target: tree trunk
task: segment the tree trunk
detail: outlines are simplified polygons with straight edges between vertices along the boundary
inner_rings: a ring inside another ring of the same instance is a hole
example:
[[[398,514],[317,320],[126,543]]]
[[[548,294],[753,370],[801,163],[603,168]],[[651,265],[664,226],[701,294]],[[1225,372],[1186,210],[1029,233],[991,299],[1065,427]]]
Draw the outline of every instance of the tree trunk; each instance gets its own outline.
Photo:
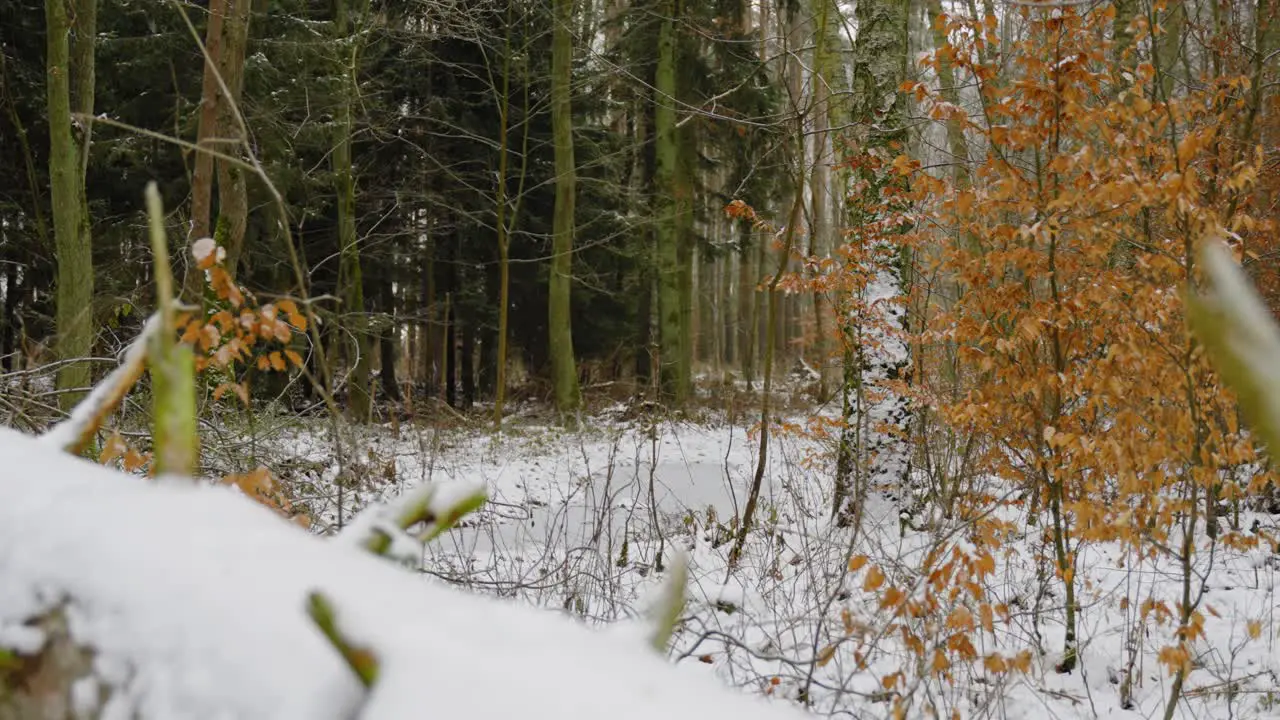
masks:
[[[676,126],[677,160],[675,181],[677,262],[679,269],[679,354],[676,358],[677,383],[683,388],[682,395],[687,399],[692,393],[692,373],[696,344],[696,319],[693,307],[695,290],[694,281],[697,262],[693,231],[693,179],[694,169],[691,164],[697,153],[691,142],[691,133]],[[688,96],[684,89],[688,72],[677,72],[675,98]],[[676,67],[679,68],[684,60],[678,37],[675,41]],[[677,14],[681,13],[680,3],[684,0],[677,0]]]
[[[227,14],[222,27],[223,37],[219,70],[229,93],[229,99],[219,101],[217,109],[217,137],[237,141],[223,144],[219,148],[223,153],[235,157],[243,157],[241,126],[236,115],[242,93],[251,8],[251,0],[223,0]],[[242,256],[248,218],[247,182],[242,168],[223,159],[217,159],[219,216],[215,238],[226,251],[225,269],[234,278]]]
[[[677,405],[685,403],[689,393],[688,378],[683,361],[688,351],[683,345],[684,333],[683,272],[680,261],[685,250],[681,248],[682,204],[681,194],[686,189],[678,177],[681,173],[680,146],[676,123],[675,100],[677,93],[676,63],[677,59],[676,20],[679,0],[664,0],[660,4],[660,24],[655,85],[654,127],[656,160],[655,179],[655,204],[658,323],[661,385],[663,398]]]
[[[701,314],[698,329],[698,335],[701,351],[701,359],[714,374],[719,370],[721,358],[719,343],[719,322],[720,278],[717,258],[711,252],[703,252],[698,281],[698,292]]]
[[[506,180],[506,114],[504,110],[502,121],[502,158],[500,162],[497,230],[498,234],[499,268],[498,315],[497,342],[495,362],[495,388],[493,418],[495,427],[501,428],[503,416],[507,384],[506,378],[509,330],[508,325],[510,298],[509,242],[506,227],[505,210],[506,200],[504,187]]]
[[[443,318],[445,325],[444,330],[443,355],[443,374],[444,394],[447,405],[451,407],[457,407],[457,346],[456,309],[454,305],[452,294],[446,295]]]
[[[831,0],[814,0],[817,5],[814,23],[815,60],[811,86],[813,126],[812,142],[814,147],[812,170],[809,177],[812,201],[809,255],[816,258],[826,257],[832,247],[829,196],[830,183],[831,143],[829,135],[829,84],[834,76],[834,57],[827,45],[833,9]],[[822,291],[814,291],[813,295],[814,337],[812,356],[819,373],[818,402],[825,402],[832,384],[830,352],[825,321],[825,299]]]
[[[755,471],[736,536],[728,557],[728,565],[731,573],[737,566],[753,521],[768,461],[768,446],[770,434],[773,353],[771,349],[766,349],[763,359],[763,375],[759,432],[760,442]],[[778,251],[778,263],[767,289],[767,314],[766,337],[770,340],[778,331],[778,286],[789,260],[796,232],[796,225],[802,219],[803,193],[803,173],[797,173],[797,190],[791,207],[782,245]],[[803,155],[797,158],[798,164],[803,168]],[[773,344],[767,342],[766,348]]]
[[[352,339],[353,363],[349,369],[347,409],[349,417],[356,423],[368,423],[372,418],[370,343],[365,304],[359,240],[357,235],[354,172],[352,158],[352,136],[354,129],[352,113],[358,73],[358,52],[339,57],[344,64],[339,68],[344,77],[344,95],[339,104],[336,142],[332,158],[338,214],[338,243],[340,250],[340,285],[343,301],[343,321]],[[346,39],[352,33],[346,0],[338,0],[335,4],[335,30],[338,38]]]
[[[554,25],[552,51],[552,117],[556,178],[556,189],[553,222],[553,255],[550,268],[548,325],[549,331],[549,347],[556,406],[563,420],[574,421],[581,402],[571,328],[571,294],[576,174],[573,143],[571,98],[573,41],[570,32],[573,19],[573,0],[554,0]]]
[[[1129,31],[1128,27],[1133,20],[1139,9],[1137,0],[1115,0],[1114,4],[1115,10],[1115,16],[1113,22],[1113,38],[1115,58],[1118,61],[1133,44],[1133,33]]]
[[[654,372],[652,351],[654,343],[653,327],[654,319],[654,291],[655,279],[649,257],[643,257],[636,271],[639,296],[639,302],[637,316],[637,345],[635,359],[635,373],[638,392],[646,390],[653,384]],[[649,232],[641,228],[640,233],[643,241],[649,241]],[[651,249],[653,243],[645,242],[646,249]]]
[[[528,167],[530,127],[528,120],[530,87],[527,63],[525,67],[522,118],[523,133],[520,154],[521,159],[516,202],[510,212],[511,220],[507,220],[509,203],[507,190],[509,159],[510,95],[510,81],[512,50],[510,41],[512,32],[511,11],[509,5],[506,20],[507,30],[504,49],[500,125],[500,149],[498,187],[495,202],[496,206],[499,255],[498,299],[499,309],[497,336],[494,361],[496,371],[494,417],[495,427],[501,428],[507,381],[510,293],[509,237],[519,219]]]
[[[211,224],[214,174],[214,156],[208,151],[222,151],[222,147],[215,143],[218,126],[218,109],[220,93],[218,80],[223,44],[223,27],[229,0],[210,0],[204,48],[206,54],[203,70],[201,100],[198,118],[195,156],[191,182],[191,219],[188,237],[188,244],[213,235]],[[204,282],[202,273],[188,254],[184,253],[187,264],[183,293],[188,302],[199,302],[203,295]]]
[[[962,125],[958,120],[948,119],[946,126],[948,149],[951,156],[949,161],[954,163],[952,175],[958,186],[968,187],[968,154],[967,145]],[[961,106],[952,62],[945,55],[939,60],[938,75],[940,91],[944,100],[956,108]],[[944,11],[941,0],[926,0],[935,49],[941,49],[947,44],[946,31],[937,27],[937,20]]]
[[[17,342],[17,330],[19,323],[19,299],[25,291],[26,283],[19,284],[18,275],[18,263],[14,261],[4,263],[5,276],[3,314],[0,318],[0,370],[15,371],[19,369],[19,358]]]
[[[766,269],[771,240],[768,236],[761,236],[756,244],[753,265],[752,285],[754,289],[752,293],[751,328],[751,342],[755,359],[763,358],[768,346],[765,329],[766,322],[765,315],[765,308],[766,296],[757,286],[763,279]]]
[[[477,389],[478,397],[493,398],[496,381],[497,337],[498,337],[496,323],[490,322],[487,313],[483,313],[483,320],[477,320],[476,341],[478,345],[477,358]],[[487,263],[484,270],[485,300],[494,307],[500,302],[500,267],[493,263]]]
[[[74,24],[68,18],[68,1],[49,0],[45,3],[47,24],[47,98],[50,133],[50,176],[52,209],[58,272],[56,294],[57,353],[64,361],[90,355],[94,334],[92,305],[94,281],[90,227],[85,195],[84,176],[90,140],[89,120],[72,120],[72,110],[84,116],[92,116],[93,106],[94,60],[93,40],[96,35],[96,0],[73,0]],[[71,362],[60,366],[57,376],[60,408],[71,409],[83,393],[66,391],[84,389],[89,383],[89,368],[85,363]]]
[[[739,221],[734,223],[741,234],[739,257],[738,318],[738,340],[740,364],[743,378],[749,389],[754,381],[756,302],[758,275],[753,269],[753,261],[757,254],[752,246],[751,229],[747,223]]]
[[[438,397],[437,391],[439,387],[440,365],[438,361],[440,344],[440,329],[439,304],[436,299],[437,293],[435,258],[436,244],[428,233],[421,255],[425,258],[421,274],[421,296],[419,305],[422,318],[420,332],[422,343],[420,362],[421,379],[427,389],[428,396]]]
[[[462,324],[461,330],[460,365],[462,404],[462,409],[469,409],[473,407],[476,397],[475,336],[475,323],[470,321]]]
[[[396,364],[398,360],[398,349],[399,327],[395,317],[395,297],[389,272],[381,283],[381,309],[385,316],[386,326],[379,335],[380,378],[385,398],[398,402],[402,401],[396,370]]]
[[[730,251],[723,255],[721,272],[722,290],[720,308],[722,325],[719,331],[722,335],[722,359],[725,366],[732,369],[737,363],[737,348],[736,337],[738,322],[738,302],[735,293],[735,263],[739,262],[740,254]],[[724,220],[723,225],[726,236],[731,236],[737,223],[733,221]]]
[[[910,409],[904,398],[884,387],[874,409],[865,407],[870,378],[908,379],[911,365],[909,346],[895,347],[893,342],[871,349],[854,346],[862,330],[860,318],[844,320],[845,347],[844,424],[837,463],[839,469],[833,510],[842,525],[859,515],[863,482],[907,489],[910,477],[910,454],[906,439],[912,424]],[[897,89],[907,70],[907,0],[863,0],[855,9],[859,29],[854,48],[853,91],[853,120],[869,130],[860,143],[870,151],[879,147],[890,151],[893,145],[906,139],[906,101]],[[870,249],[877,258],[868,270],[876,274],[880,283],[908,296],[911,261],[890,240],[880,240]],[[881,198],[885,187],[896,180],[892,172],[868,170],[862,178],[865,190],[849,200],[852,222],[875,222],[885,211]],[[877,322],[898,331],[906,331],[906,317],[887,304],[869,311],[880,313]],[[858,489],[849,493],[849,473],[859,475]],[[884,431],[870,422],[872,416],[891,428]],[[889,108],[884,107],[884,98],[892,98]],[[869,457],[865,471],[860,459]]]
[[[655,256],[656,244],[653,223],[640,223],[634,240],[637,244],[635,275],[639,300],[636,329],[635,368],[637,391],[647,393],[653,385],[658,370],[654,365],[656,294]],[[628,116],[633,133],[632,142],[633,151],[631,171],[629,175],[629,199],[633,207],[638,209],[651,202],[655,179],[650,142],[651,137],[650,126],[652,114],[641,109],[649,107],[643,95],[637,95]]]

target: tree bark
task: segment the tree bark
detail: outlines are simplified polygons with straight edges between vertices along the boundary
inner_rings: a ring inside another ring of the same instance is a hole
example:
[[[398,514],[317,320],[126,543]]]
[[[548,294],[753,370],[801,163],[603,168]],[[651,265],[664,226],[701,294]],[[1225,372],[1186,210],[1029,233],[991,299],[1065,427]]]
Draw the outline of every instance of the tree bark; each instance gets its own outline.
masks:
[[[332,157],[338,218],[338,242],[340,250],[340,286],[344,304],[343,321],[352,337],[348,387],[347,409],[349,417],[356,423],[368,423],[372,418],[372,398],[370,376],[370,342],[365,304],[360,250],[356,224],[356,200],[352,156],[353,106],[358,70],[358,53],[353,50],[350,54],[340,56],[340,61],[347,60],[340,68],[344,76],[344,95],[339,104],[336,143]],[[342,41],[352,40],[347,0],[338,0],[335,4],[335,30],[337,38]]]
[[[682,210],[685,185],[681,181],[680,145],[676,123],[675,103],[678,91],[676,72],[677,53],[676,24],[679,0],[664,0],[659,4],[660,22],[655,88],[654,126],[656,159],[655,188],[657,294],[661,389],[665,400],[681,406],[689,395],[689,379],[684,361],[688,353],[684,345],[687,323],[682,297],[685,287],[681,258],[686,250],[681,247]]]
[[[873,320],[893,331],[906,332],[906,316],[898,316],[891,305],[883,305],[879,317],[847,320],[843,331],[846,338],[843,427],[837,461],[837,491],[833,500],[833,511],[842,526],[860,515],[860,492],[845,493],[850,487],[848,473],[857,470],[867,481],[906,489],[910,479],[910,454],[906,439],[912,425],[910,408],[903,397],[886,389],[882,398],[874,414],[893,429],[887,432],[872,428],[863,402],[870,379],[881,375],[889,379],[908,378],[911,365],[910,346],[905,343],[900,355],[884,348],[868,349],[853,346],[853,340],[861,335],[861,323]],[[853,120],[868,130],[860,142],[867,151],[893,152],[893,146],[906,138],[906,100],[897,89],[906,73],[908,50],[907,24],[908,6],[907,0],[863,0],[855,9],[859,31],[854,45],[853,92]],[[877,258],[870,268],[884,284],[896,284],[898,294],[909,296],[911,259],[897,245],[887,240],[876,240],[870,249]],[[854,222],[874,222],[887,211],[881,198],[884,187],[895,180],[890,172],[869,170],[863,178],[865,190],[849,201]],[[864,472],[857,461],[867,451],[871,458]]]
[[[223,149],[214,143],[217,135],[219,95],[218,72],[220,67],[223,43],[223,25],[226,15],[228,0],[210,0],[204,48],[206,56],[204,61],[200,110],[198,118],[195,156],[191,181],[191,219],[188,237],[188,244],[214,235],[211,227],[214,173],[214,156],[209,152]],[[187,264],[183,293],[188,302],[197,302],[202,298],[204,285],[203,274],[188,254],[184,253]]]
[[[832,153],[832,144],[829,136],[830,114],[830,83],[834,76],[834,57],[827,46],[833,9],[831,0],[815,0],[816,8],[814,27],[815,58],[811,84],[813,127],[813,165],[810,175],[811,202],[811,225],[809,255],[815,258],[825,257],[832,247],[829,197]],[[814,339],[812,354],[819,374],[818,401],[825,402],[832,383],[832,364],[825,320],[826,304],[823,291],[813,291]]]
[[[251,0],[222,0],[226,5],[219,70],[230,97],[217,103],[217,134],[219,138],[237,141],[224,144],[220,149],[226,154],[238,158],[243,156],[241,126],[236,115],[242,94],[251,9]],[[225,269],[234,278],[242,258],[249,211],[246,179],[242,168],[224,159],[217,159],[217,170],[219,217],[215,238],[226,251]]]
[[[727,559],[730,573],[736,568],[752,525],[768,460],[768,447],[770,434],[773,351],[771,347],[772,343],[767,342],[763,360],[763,375],[760,417],[760,442],[755,471],[736,536]],[[790,210],[782,244],[778,251],[776,269],[767,288],[767,312],[766,337],[769,341],[778,331],[778,286],[790,258],[796,232],[796,225],[802,220],[803,192],[803,171],[796,175],[796,191]],[[803,168],[803,156],[797,158],[798,164]]]
[[[457,407],[457,337],[456,308],[453,301],[453,294],[447,294],[445,300],[445,304],[443,316],[445,325],[444,332],[443,355],[443,369],[444,397],[448,406]]]
[[[730,251],[725,253],[722,260],[721,277],[722,285],[721,306],[720,310],[722,325],[719,331],[722,335],[722,360],[726,367],[733,368],[737,362],[737,344],[736,337],[739,320],[738,315],[738,303],[735,286],[735,272],[741,254]],[[736,221],[722,220],[725,233],[730,238],[735,229]]]
[[[475,330],[474,322],[466,322],[461,326],[460,364],[462,403],[462,409],[471,409],[476,399]]]
[[[948,119],[946,129],[950,162],[954,163],[952,176],[958,186],[968,187],[968,150],[963,128],[958,120]],[[939,58],[938,73],[940,91],[944,100],[959,109],[960,102],[953,64],[945,53]],[[937,21],[944,12],[941,0],[926,0],[935,49],[946,48],[947,38],[945,28],[939,28]]]
[[[399,333],[399,326],[396,320],[395,296],[388,267],[387,273],[380,284],[381,309],[385,317],[386,326],[379,335],[380,372],[379,376],[385,397],[398,402],[402,400],[396,369],[398,359]]]
[[[572,42],[573,0],[554,0],[554,23],[552,53],[552,117],[556,178],[556,189],[553,219],[553,255],[550,268],[548,321],[550,354],[556,406],[563,420],[574,422],[581,402],[571,328],[571,298],[576,173],[572,131],[571,86],[572,82]]]
[[[45,3],[47,26],[47,99],[50,134],[50,175],[53,222],[58,271],[56,293],[57,353],[64,361],[90,355],[94,335],[92,307],[94,282],[90,226],[86,201],[84,172],[90,144],[89,120],[73,120],[73,110],[84,118],[93,116],[94,59],[93,40],[96,34],[96,0],[74,0],[70,3],[75,15],[74,24],[68,18],[68,1],[49,0]],[[64,410],[74,406],[89,383],[89,366],[72,361],[60,367],[56,383],[59,390],[59,404]]]
[[[421,315],[420,326],[421,347],[419,368],[421,379],[427,389],[428,396],[438,396],[440,368],[439,358],[440,338],[439,305],[437,301],[437,289],[435,261],[436,243],[428,230],[422,252],[424,259],[421,275],[419,311]]]
[[[758,273],[754,268],[757,254],[753,247],[750,227],[744,222],[738,220],[735,224],[741,235],[739,257],[738,308],[738,332],[739,360],[743,378],[749,389],[754,381],[755,373],[754,363],[755,351],[756,304]]]

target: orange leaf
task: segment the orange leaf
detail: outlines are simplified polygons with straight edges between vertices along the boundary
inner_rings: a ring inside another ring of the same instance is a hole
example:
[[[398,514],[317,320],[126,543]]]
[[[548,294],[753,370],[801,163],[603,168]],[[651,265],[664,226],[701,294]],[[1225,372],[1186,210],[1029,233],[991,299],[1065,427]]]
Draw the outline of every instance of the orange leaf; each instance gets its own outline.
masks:
[[[974,626],[973,613],[963,606],[959,606],[951,612],[946,621],[946,627],[953,630],[968,631],[972,630]]]
[[[1009,663],[1012,668],[1023,673],[1030,672],[1032,657],[1030,650],[1023,650],[1016,655]]]
[[[105,465],[123,456],[128,451],[128,445],[118,433],[113,433],[104,444],[102,451],[99,456],[98,462]]]
[[[984,603],[979,606],[980,623],[983,629],[989,633],[993,632],[994,620],[992,607],[988,603]]]
[[[190,345],[194,343],[200,336],[202,328],[199,323],[189,323],[184,326],[178,325],[183,328],[180,338],[180,342]]]
[[[935,649],[930,666],[931,671],[939,674],[945,672],[950,668],[951,664],[943,651],[939,649]]]
[[[995,572],[995,561],[993,556],[989,553],[983,552],[979,557],[977,561],[977,568],[979,575],[987,575]]]
[[[867,592],[872,592],[879,588],[885,581],[885,576],[878,566],[873,566],[868,573],[863,585],[863,590]]]
[[[127,448],[124,456],[123,465],[124,469],[129,472],[134,472],[145,466],[148,460],[148,456],[131,448]]]
[[[898,606],[902,602],[905,597],[905,593],[897,588],[891,586],[884,591],[879,605],[880,609],[885,609]]]

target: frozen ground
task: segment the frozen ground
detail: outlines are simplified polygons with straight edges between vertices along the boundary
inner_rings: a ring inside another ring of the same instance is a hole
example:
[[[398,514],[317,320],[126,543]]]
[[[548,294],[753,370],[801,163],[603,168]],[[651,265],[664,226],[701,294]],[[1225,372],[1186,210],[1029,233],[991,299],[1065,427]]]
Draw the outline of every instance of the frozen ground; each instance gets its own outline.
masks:
[[[402,716],[423,703],[423,676],[484,697],[450,707],[471,717],[508,717],[515,696],[553,708],[562,681],[586,688],[598,716],[641,686],[630,706],[640,718],[665,714],[687,702],[689,717],[756,713],[706,690],[720,681],[828,716],[893,718],[897,706],[910,718],[1166,718],[1172,679],[1160,654],[1174,642],[1183,575],[1168,553],[1139,557],[1117,545],[1085,545],[1078,558],[1080,664],[1068,675],[1055,672],[1064,638],[1062,582],[1051,573],[1042,529],[1019,526],[1023,516],[999,516],[1013,527],[987,571],[955,593],[931,594],[921,567],[941,553],[967,568],[979,560],[971,526],[924,515],[906,529],[886,493],[871,492],[857,533],[830,525],[830,447],[794,420],[772,439],[757,522],[739,567],[729,572],[728,551],[756,463],[756,440],[744,427],[714,420],[698,423],[652,422],[615,413],[592,417],[576,433],[525,421],[502,432],[414,425],[345,428],[336,443],[329,422],[260,416],[250,432],[224,425],[205,428],[210,470],[245,470],[261,462],[271,466],[316,519],[315,533],[331,535],[371,503],[399,497],[422,483],[483,483],[492,499],[483,510],[428,547],[412,564],[428,577],[416,577],[298,532],[222,489],[169,488],[154,493],[144,484],[92,468],[64,478],[67,460],[43,444],[0,433],[0,605],[0,648],[23,651],[47,638],[24,621],[75,594],[91,594],[96,602],[65,607],[73,632],[99,646],[94,677],[127,689],[105,698],[94,685],[81,685],[81,701],[125,716],[174,717],[253,716],[252,707],[276,717]],[[1168,717],[1225,720],[1280,717],[1280,664],[1276,588],[1280,563],[1267,545],[1244,551],[1200,543],[1189,589],[1203,619],[1181,699]],[[299,610],[307,591],[319,588],[349,611],[354,635],[391,652],[383,694],[367,698]],[[670,651],[675,675],[644,658],[638,619],[678,551],[691,558],[690,601]],[[546,623],[542,612],[469,601],[440,587],[442,583],[577,617],[602,629],[607,641],[552,638],[572,623]],[[929,606],[919,617],[895,618],[885,607],[890,586]],[[975,646],[974,662],[949,657],[945,673],[928,667],[961,635]],[[1245,513],[1238,521],[1243,536],[1276,529],[1275,517]],[[475,682],[521,675],[538,690],[502,684],[502,693],[477,692]],[[592,659],[595,652],[621,652],[616,663]],[[1028,659],[1025,671],[1002,667],[1018,658]],[[849,557],[867,557],[867,564],[850,570]],[[556,717],[584,717],[566,705]]]
[[[865,572],[848,571],[849,555],[867,555],[897,587],[920,589],[919,567],[929,551],[967,552],[963,527],[939,520],[926,531],[902,530],[894,504],[873,492],[859,534],[833,528],[829,522],[829,448],[796,434],[785,433],[772,444],[758,522],[740,567],[730,574],[726,561],[735,520],[755,466],[755,443],[741,426],[624,422],[601,417],[576,434],[538,425],[512,429],[499,436],[480,431],[375,428],[348,441],[355,464],[337,493],[332,441],[323,428],[297,428],[262,439],[264,456],[283,458],[286,478],[311,504],[321,527],[338,525],[340,494],[343,522],[359,506],[429,479],[483,482],[494,500],[467,525],[438,540],[421,558],[421,570],[464,586],[626,628],[661,575],[658,557],[687,550],[692,562],[691,602],[671,656],[679,664],[752,691],[805,702],[818,714],[890,718],[893,694],[884,690],[884,677],[901,671],[893,692],[911,695],[910,717],[925,717],[928,704],[942,716],[1025,718],[1164,717],[1172,678],[1156,657],[1174,639],[1176,606],[1182,591],[1180,571],[1169,557],[1136,559],[1117,545],[1084,546],[1079,552],[1080,664],[1072,674],[1055,673],[1063,638],[1061,582],[1036,571],[1036,555],[1048,552],[1039,531],[1017,532],[997,555],[995,570],[981,579],[983,601],[1000,608],[991,629],[970,632],[979,657],[1031,655],[1027,672],[996,672],[982,662],[954,664],[942,677],[930,674],[881,605],[883,591],[865,591]],[[1232,551],[1221,546],[1199,553],[1192,594],[1203,592],[1204,629],[1174,718],[1280,718],[1280,650],[1276,650],[1277,557],[1266,550]],[[940,620],[979,612],[978,604],[962,594],[911,626],[922,637],[946,640],[949,630]],[[1241,526],[1274,527],[1273,517],[1248,515]]]
[[[612,638],[552,613],[460,591],[407,571],[347,541],[313,537],[231,490],[169,477],[153,482],[107,470],[0,427],[0,646],[0,717],[193,720],[237,718],[398,720],[426,715],[501,720],[522,717],[568,720],[733,717],[745,720],[781,720],[790,714],[674,668],[634,633]],[[307,614],[320,601],[351,654],[376,663],[376,679],[367,690]]]

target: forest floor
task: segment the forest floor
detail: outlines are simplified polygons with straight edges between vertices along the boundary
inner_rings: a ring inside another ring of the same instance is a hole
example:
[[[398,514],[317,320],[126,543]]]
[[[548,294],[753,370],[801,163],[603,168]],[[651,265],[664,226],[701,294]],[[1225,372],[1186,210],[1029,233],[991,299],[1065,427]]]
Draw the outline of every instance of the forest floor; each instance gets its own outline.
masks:
[[[294,498],[309,509],[319,532],[346,524],[360,508],[423,482],[458,480],[484,483],[491,499],[481,511],[427,547],[420,569],[446,582],[561,610],[621,633],[633,624],[676,551],[690,557],[689,603],[671,657],[691,672],[710,672],[736,687],[808,703],[815,714],[888,718],[892,711],[881,680],[898,670],[914,696],[913,718],[929,703],[944,717],[1040,718],[1163,717],[1172,679],[1157,657],[1173,641],[1176,625],[1161,608],[1174,609],[1184,590],[1180,567],[1165,556],[1136,560],[1118,545],[1085,545],[1078,550],[1080,662],[1072,673],[1056,673],[1064,638],[1062,582],[1043,570],[1048,549],[1037,527],[1006,544],[983,588],[985,597],[1010,609],[991,631],[971,633],[978,654],[1032,652],[1028,673],[993,673],[981,662],[954,665],[942,680],[921,672],[928,658],[909,650],[880,606],[881,592],[866,592],[862,575],[848,568],[851,555],[867,555],[898,587],[919,588],[923,554],[964,530],[939,520],[920,530],[903,527],[895,501],[884,492],[870,492],[857,533],[830,524],[832,448],[795,416],[771,439],[756,526],[737,569],[727,569],[731,538],[757,463],[758,441],[749,428],[712,415],[695,423],[632,417],[620,406],[589,416],[577,432],[534,421],[511,423],[501,434],[476,426],[381,425],[345,434],[351,469],[341,484],[327,421],[264,423],[229,447],[243,463],[266,457]],[[1203,593],[1204,634],[1173,718],[1280,718],[1280,660],[1277,588],[1280,564],[1269,550],[1235,551],[1219,547],[1198,553],[1191,596]],[[1276,526],[1275,517],[1263,514],[1241,516],[1242,528]],[[1132,702],[1123,702],[1121,687],[1130,686]]]

